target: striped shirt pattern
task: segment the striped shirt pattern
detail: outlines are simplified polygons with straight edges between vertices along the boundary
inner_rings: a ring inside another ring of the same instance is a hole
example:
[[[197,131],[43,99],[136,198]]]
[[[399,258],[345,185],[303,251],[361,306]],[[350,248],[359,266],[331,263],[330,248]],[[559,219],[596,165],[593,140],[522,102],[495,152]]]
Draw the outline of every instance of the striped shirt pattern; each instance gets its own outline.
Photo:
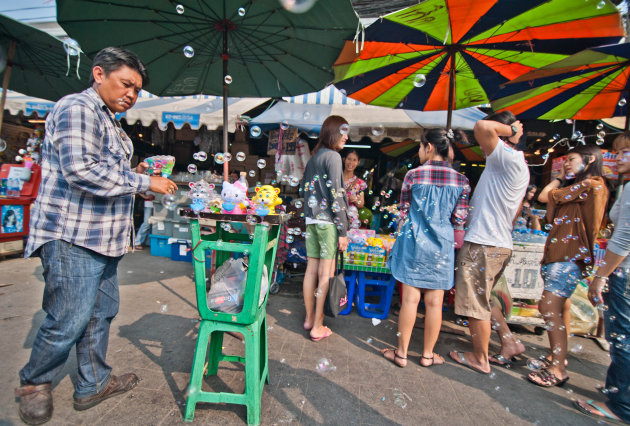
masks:
[[[42,181],[31,214],[31,226],[24,257],[30,257],[40,246],[49,241],[62,240],[89,249],[106,256],[121,256],[126,252],[130,239],[134,193],[148,191],[151,183],[150,177],[135,173],[129,165],[134,146],[95,90],[90,88],[82,92],[64,97],[57,102],[47,118],[45,138],[42,148]]]
[[[417,184],[443,186],[456,186],[464,188],[457,201],[455,209],[451,217],[451,222],[455,225],[457,229],[463,229],[463,225],[467,216],[469,206],[468,202],[471,189],[467,178],[450,167],[446,161],[438,161],[430,160],[423,165],[407,172],[401,189],[400,222],[407,216],[408,210],[412,200],[412,194],[411,190],[412,186]]]

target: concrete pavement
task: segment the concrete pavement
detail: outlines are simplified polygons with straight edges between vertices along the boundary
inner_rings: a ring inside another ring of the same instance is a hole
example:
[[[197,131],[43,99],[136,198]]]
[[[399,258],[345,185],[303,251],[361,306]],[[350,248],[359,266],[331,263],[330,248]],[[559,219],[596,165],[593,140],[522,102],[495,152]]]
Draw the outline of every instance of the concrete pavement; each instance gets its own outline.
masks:
[[[378,325],[355,314],[326,321],[335,334],[319,342],[311,342],[302,328],[303,312],[299,281],[283,283],[279,294],[270,296],[268,308],[270,384],[265,387],[262,403],[262,424],[393,425],[397,424],[474,425],[532,424],[547,425],[587,425],[597,423],[573,409],[571,400],[577,398],[602,399],[595,387],[603,382],[609,359],[591,340],[573,336],[570,342],[569,371],[571,379],[564,388],[542,389],[521,378],[529,372],[523,363],[510,371],[496,366],[491,375],[485,376],[453,363],[446,355],[449,350],[470,350],[470,337],[442,333],[435,350],[447,358],[446,365],[423,369],[418,363],[423,330],[414,330],[408,367],[401,369],[381,357],[380,349],[396,343],[397,317],[392,315]],[[95,424],[104,425],[160,425],[181,424],[198,323],[191,264],[153,256],[146,251],[126,254],[119,267],[121,310],[112,325],[108,361],[114,368],[114,374],[134,371],[143,379],[134,390],[122,396],[110,399],[87,411],[77,412],[72,409],[73,382],[76,376],[76,358],[72,353],[61,375],[55,382],[53,392],[55,409],[51,425]],[[35,334],[44,316],[41,306],[43,286],[42,269],[39,259],[12,258],[0,262],[0,284],[11,284],[0,288],[0,403],[0,425],[21,425],[12,391],[18,384],[17,372],[28,359]],[[247,423],[244,406],[198,404],[194,424],[238,425]],[[220,365],[219,375],[207,380],[207,388],[215,390],[244,390],[244,369],[239,365],[225,362]],[[517,332],[527,348],[527,356],[537,357],[547,351],[547,336],[538,336],[520,327]],[[235,337],[225,336],[225,352],[244,355],[244,344]],[[321,373],[316,367],[323,358],[335,367]],[[494,334],[491,350],[499,348]]]

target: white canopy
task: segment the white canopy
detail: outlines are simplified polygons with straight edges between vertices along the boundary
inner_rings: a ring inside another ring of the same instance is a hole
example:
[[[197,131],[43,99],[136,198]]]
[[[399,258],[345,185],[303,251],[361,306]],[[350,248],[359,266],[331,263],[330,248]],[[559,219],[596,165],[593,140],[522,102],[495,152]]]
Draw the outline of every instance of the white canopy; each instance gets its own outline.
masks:
[[[428,112],[388,108],[368,105],[347,97],[341,92],[331,85],[320,91],[299,96],[282,98],[285,102],[280,102],[252,120],[250,124],[255,125],[275,124],[285,121],[290,125],[308,132],[319,132],[322,123],[328,115],[340,115],[348,120],[350,127],[350,135],[353,140],[359,139],[363,136],[369,136],[374,140],[380,140],[386,137],[399,141],[407,138],[418,139],[423,128],[445,126],[447,111],[432,111]],[[474,127],[474,123],[487,115],[476,107],[453,111],[452,124],[454,128],[470,130]],[[373,127],[381,125],[385,128],[383,134],[379,135],[380,131],[372,132]]]
[[[125,118],[128,124],[133,124],[139,121],[145,126],[149,126],[153,121],[157,122],[161,129],[165,129],[168,122],[172,122],[176,128],[180,128],[187,123],[194,129],[198,129],[202,125],[206,125],[208,129],[213,130],[223,125],[222,97],[204,95],[180,97],[157,97],[145,91],[141,91],[137,101],[133,108],[122,114],[117,114],[118,119]],[[28,116],[34,113],[43,118],[53,107],[54,103],[47,100],[31,97],[8,90],[5,108],[14,115],[22,111]],[[264,102],[268,98],[228,98],[228,131],[234,132],[237,117]]]

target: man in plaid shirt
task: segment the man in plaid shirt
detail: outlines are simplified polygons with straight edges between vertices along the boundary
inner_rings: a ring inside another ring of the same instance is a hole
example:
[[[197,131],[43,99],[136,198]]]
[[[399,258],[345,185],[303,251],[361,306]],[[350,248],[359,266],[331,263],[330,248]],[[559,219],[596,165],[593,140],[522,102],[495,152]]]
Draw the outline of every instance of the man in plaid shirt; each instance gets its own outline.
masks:
[[[113,116],[134,106],[141,87],[149,81],[146,68],[134,53],[119,48],[105,48],[94,57],[90,87],[83,92],[67,96],[59,100],[47,118],[45,139],[42,149],[42,180],[31,216],[31,227],[25,256],[40,256],[43,266],[45,283],[43,308],[47,315],[36,336],[29,361],[19,373],[21,385],[15,392],[20,399],[19,415],[27,424],[40,424],[50,420],[53,410],[51,382],[62,369],[71,349],[76,345],[78,376],[74,396],[74,409],[85,410],[112,396],[128,391],[136,385],[138,378],[133,372],[118,377],[111,374],[111,367],[105,362],[110,324],[117,313],[119,304],[117,265],[128,246],[132,229],[132,207],[135,193],[150,191],[164,193],[174,192],[177,186],[167,178],[142,175],[149,165],[141,163],[134,172],[130,167],[133,144]]]

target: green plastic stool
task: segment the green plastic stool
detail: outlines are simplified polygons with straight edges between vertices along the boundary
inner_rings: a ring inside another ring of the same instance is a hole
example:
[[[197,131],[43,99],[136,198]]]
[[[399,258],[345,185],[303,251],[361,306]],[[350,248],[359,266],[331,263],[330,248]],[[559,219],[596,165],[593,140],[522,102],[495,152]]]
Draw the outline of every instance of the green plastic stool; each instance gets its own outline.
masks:
[[[253,240],[248,235],[230,233],[222,229],[220,222],[226,220],[244,221],[244,216],[209,214],[202,214],[202,219],[191,219],[191,228],[193,261],[198,310],[201,318],[188,391],[184,420],[189,422],[193,420],[197,402],[242,404],[247,407],[247,424],[260,424],[261,401],[264,384],[269,382],[266,313],[268,290],[263,303],[259,305],[263,266],[271,273],[275,258],[280,224],[283,219],[279,216],[267,216],[265,224],[256,223]],[[216,250],[216,265],[220,266],[234,252],[249,253],[248,273],[244,295],[243,309],[237,314],[211,311],[207,306],[205,250]],[[205,367],[207,363],[207,375],[217,375],[220,360],[245,363],[245,390],[242,394],[223,392],[209,392],[201,390]],[[245,340],[245,357],[222,354],[223,335],[226,331],[241,333]],[[199,224],[206,219],[217,219],[215,234],[201,236]]]

